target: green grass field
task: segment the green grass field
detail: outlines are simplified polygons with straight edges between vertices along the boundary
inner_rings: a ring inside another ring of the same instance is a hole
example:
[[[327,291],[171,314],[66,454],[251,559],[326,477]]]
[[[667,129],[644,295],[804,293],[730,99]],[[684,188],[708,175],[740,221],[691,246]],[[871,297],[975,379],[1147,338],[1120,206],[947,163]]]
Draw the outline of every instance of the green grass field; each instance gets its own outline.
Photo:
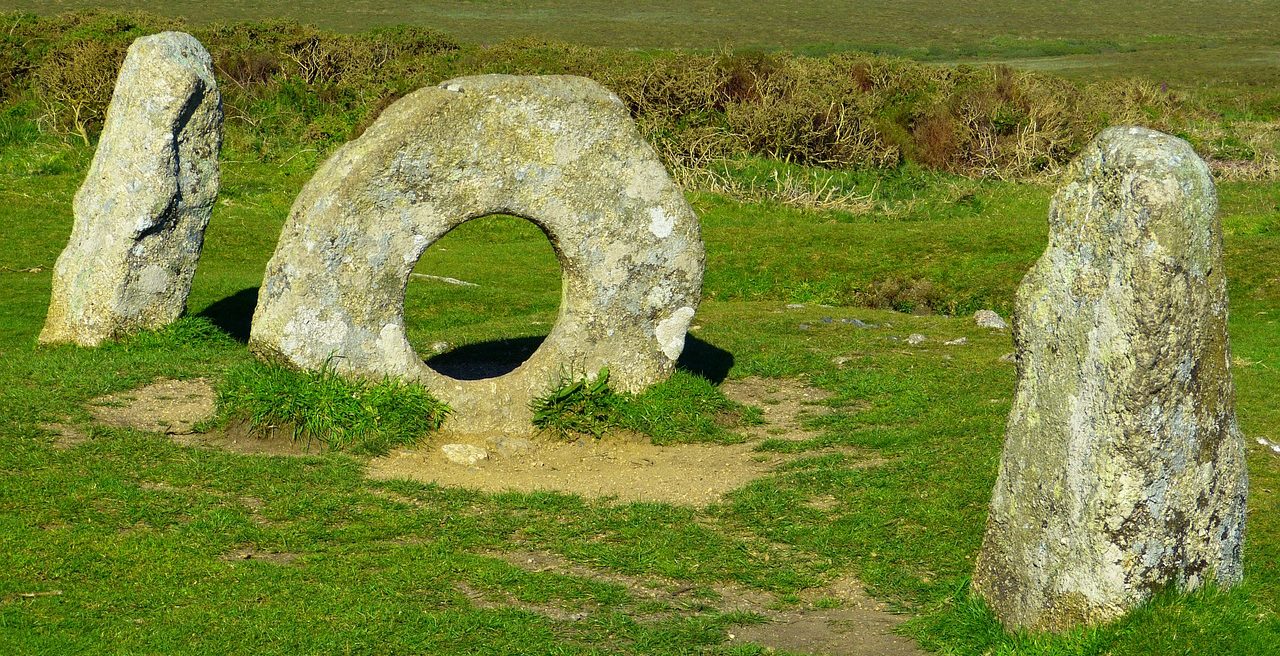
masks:
[[[646,397],[629,400],[623,422],[664,442],[733,442],[719,378],[801,378],[831,394],[828,413],[809,420],[811,440],[762,442],[761,456],[787,452],[793,460],[706,508],[593,500],[562,493],[487,493],[364,477],[365,456],[329,451],[303,457],[245,455],[178,445],[165,436],[93,424],[87,402],[162,378],[224,378],[254,362],[244,344],[258,286],[293,197],[358,118],[343,116],[328,133],[308,87],[284,83],[242,93],[223,154],[223,181],[185,318],[170,328],[95,349],[35,346],[49,298],[51,269],[71,230],[71,200],[93,156],[92,146],[37,130],[38,103],[20,94],[0,114],[0,629],[0,654],[771,654],[728,636],[757,618],[716,605],[716,586],[727,583],[773,594],[782,608],[801,607],[806,592],[844,575],[857,576],[873,596],[910,619],[898,629],[930,652],[979,656],[1280,655],[1280,458],[1255,442],[1280,423],[1280,180],[1220,183],[1239,419],[1247,436],[1251,483],[1244,583],[1230,590],[1166,591],[1122,621],[1061,636],[1009,635],[968,591],[1014,386],[1010,334],[976,328],[968,315],[982,307],[1008,314],[1019,279],[1045,246],[1051,178],[1022,182],[965,177],[915,165],[830,171],[757,158],[735,158],[730,179],[823,178],[861,199],[856,213],[690,190],[708,248],[704,298],[681,371]],[[870,47],[938,62],[981,57],[1086,76],[1135,73],[1202,86],[1218,112],[1239,99],[1259,124],[1274,118],[1280,6],[1269,2],[1198,3],[1176,0],[1157,12],[1134,3],[1073,2],[1050,13],[1050,3],[960,2],[772,3],[635,3],[376,3],[291,2],[285,16],[351,30],[409,20],[476,42],[528,35],[635,48],[757,46],[816,52]],[[424,355],[436,341],[478,350],[546,334],[560,298],[559,270],[545,236],[520,218],[488,217],[453,231],[423,257],[417,271],[479,284],[465,288],[414,278],[404,306],[411,342]],[[547,551],[570,562],[671,587],[684,597],[653,599],[599,577],[515,567],[504,555]],[[155,3],[194,22],[275,17],[283,10],[244,0],[234,3]],[[0,8],[48,12],[99,3],[0,1]],[[49,423],[76,427],[91,438],[69,449],[58,445]],[[914,332],[930,338],[919,349],[902,344]],[[856,318],[879,327],[865,330],[839,320]]]
[[[939,176],[883,182],[911,187],[938,208],[904,216],[812,212],[693,194],[707,240],[709,274],[696,338],[733,356],[728,376],[803,377],[834,394],[834,413],[818,420],[819,438],[767,446],[801,453],[799,460],[702,511],[645,503],[616,506],[551,493],[488,495],[415,484],[366,481],[358,458],[334,453],[299,459],[237,455],[178,447],[162,436],[88,426],[85,401],[161,377],[214,376],[251,358],[238,340],[249,317],[243,290],[255,288],[292,195],[308,172],[305,166],[226,162],[225,181],[189,306],[198,322],[100,349],[34,347],[49,289],[49,269],[70,231],[69,203],[91,151],[39,141],[6,148],[0,163],[3,232],[0,346],[0,569],[0,648],[6,653],[67,653],[110,650],[119,653],[758,653],[726,642],[736,617],[703,609],[671,608],[661,621],[625,590],[574,577],[522,572],[490,555],[504,550],[547,549],[580,563],[705,587],[724,580],[790,595],[841,573],[857,574],[873,594],[914,617],[904,629],[928,649],[963,654],[1266,654],[1280,643],[1279,459],[1250,441],[1252,485],[1246,583],[1230,591],[1166,596],[1115,625],[1064,637],[1008,636],[967,596],[966,582],[979,540],[1013,382],[1008,334],[979,331],[968,318],[814,305],[887,276],[930,282],[954,308],[1008,307],[1014,286],[1043,246],[1049,188]],[[464,226],[427,254],[419,269],[480,283],[478,289],[413,283],[406,310],[415,344],[444,339],[460,344],[539,333],[558,301],[557,267],[540,232],[514,218]],[[1280,246],[1280,185],[1235,183],[1222,186],[1241,422],[1249,436],[1266,436],[1276,423],[1279,288],[1273,273]],[[454,588],[458,584],[570,609],[595,608],[583,622],[557,622],[527,610],[477,608]],[[54,421],[83,425],[94,439],[71,450],[56,449],[41,424]],[[821,450],[832,445],[856,447],[886,460],[874,469]],[[294,554],[290,563],[227,560],[226,555],[243,549]],[[906,351],[895,340],[915,331],[928,335],[934,346]],[[862,331],[823,317],[853,317],[893,327]],[[532,274],[514,282],[496,257],[522,262]],[[957,207],[945,202],[959,187],[975,199]],[[803,502],[818,496],[836,499],[821,510]],[[940,340],[968,336],[966,347],[942,347]],[[807,302],[805,310],[782,310],[788,302]],[[224,329],[201,329],[200,316]]]

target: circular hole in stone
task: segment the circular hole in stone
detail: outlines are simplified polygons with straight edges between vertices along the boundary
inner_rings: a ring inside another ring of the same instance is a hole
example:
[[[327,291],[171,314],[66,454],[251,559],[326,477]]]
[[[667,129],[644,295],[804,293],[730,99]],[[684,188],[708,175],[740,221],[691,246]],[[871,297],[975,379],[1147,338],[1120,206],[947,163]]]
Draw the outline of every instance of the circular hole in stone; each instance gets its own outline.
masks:
[[[419,260],[408,283],[405,298],[405,323],[410,343],[428,366],[442,374],[462,381],[497,377],[511,372],[533,355],[555,323],[562,294],[561,267],[553,246],[541,228],[525,218],[502,215],[488,215],[465,222],[432,244]]]

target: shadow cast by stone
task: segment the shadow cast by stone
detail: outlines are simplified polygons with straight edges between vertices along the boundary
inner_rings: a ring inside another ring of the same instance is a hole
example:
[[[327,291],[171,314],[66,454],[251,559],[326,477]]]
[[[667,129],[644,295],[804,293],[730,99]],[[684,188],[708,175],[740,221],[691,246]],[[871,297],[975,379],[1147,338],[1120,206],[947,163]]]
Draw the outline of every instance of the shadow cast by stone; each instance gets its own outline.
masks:
[[[477,380],[501,376],[515,370],[535,352],[544,340],[545,336],[524,337],[487,341],[468,344],[424,359],[424,363],[438,373],[460,380]],[[689,334],[686,339],[685,347],[677,363],[678,368],[705,378],[718,385],[725,380],[735,361],[732,353]],[[241,340],[240,333],[234,332],[215,319],[215,323]],[[250,314],[257,295],[249,301]],[[229,302],[237,297],[232,297],[219,303]]]
[[[691,335],[687,335],[684,348],[677,362],[678,368],[705,378],[718,386],[725,380],[735,361],[734,356],[729,352],[716,346]]]
[[[480,342],[464,345],[440,354],[424,359],[424,363],[436,372],[458,380],[477,380],[501,376],[515,370],[529,358],[545,340],[545,336],[523,337]]]
[[[197,315],[207,319],[238,342],[243,343],[248,342],[253,314],[257,303],[259,287],[250,287],[242,290],[209,305]]]

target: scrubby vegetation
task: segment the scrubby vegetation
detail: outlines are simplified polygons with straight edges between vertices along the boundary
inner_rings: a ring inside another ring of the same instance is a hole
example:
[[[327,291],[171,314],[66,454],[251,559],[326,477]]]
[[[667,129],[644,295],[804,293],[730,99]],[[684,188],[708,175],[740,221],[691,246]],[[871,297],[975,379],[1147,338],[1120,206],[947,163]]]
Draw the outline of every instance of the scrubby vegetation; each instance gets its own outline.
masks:
[[[425,28],[381,28],[353,34],[329,32],[287,21],[190,27],[155,15],[91,11],[46,18],[7,13],[0,68],[0,95],[11,113],[27,114],[48,131],[90,140],[103,121],[116,71],[132,38],[165,29],[188,29],[206,44],[214,59],[229,119],[228,148],[235,156],[274,159],[299,156],[318,158],[361,132],[384,107],[410,91],[455,76],[484,73],[585,75],[618,93],[664,159],[688,181],[731,193],[744,182],[715,174],[726,162],[754,156],[830,168],[891,168],[906,165],[970,175],[1023,179],[1054,171],[1105,125],[1138,123],[1187,137],[1208,158],[1225,162],[1219,169],[1236,176],[1274,175],[1279,134],[1264,120],[1230,120],[1210,103],[1137,78],[1081,82],[1001,66],[936,65],[883,56],[844,53],[810,57],[778,52],[631,51],[527,40],[508,41],[491,46],[462,45],[443,34]],[[787,182],[775,180],[754,186],[786,197]],[[824,190],[802,187],[820,199]],[[840,190],[827,190],[829,202]]]

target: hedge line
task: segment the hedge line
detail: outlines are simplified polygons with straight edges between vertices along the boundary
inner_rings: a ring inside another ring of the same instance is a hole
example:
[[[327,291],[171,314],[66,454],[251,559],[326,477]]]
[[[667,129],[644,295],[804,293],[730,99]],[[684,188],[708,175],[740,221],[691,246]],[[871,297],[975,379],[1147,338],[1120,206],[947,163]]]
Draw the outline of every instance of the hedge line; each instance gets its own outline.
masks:
[[[909,162],[931,169],[1012,178],[1034,176],[1068,161],[1102,126],[1133,122],[1187,136],[1209,157],[1250,160],[1260,156],[1244,139],[1226,130],[1215,113],[1174,92],[1135,79],[1086,84],[1000,66],[934,66],[902,59],[855,54],[808,57],[783,53],[658,51],[646,52],[523,40],[487,47],[463,45],[434,30],[409,26],[344,35],[290,22],[242,23],[189,28],[177,20],[140,13],[89,11],[46,17],[14,13],[0,14],[0,105],[27,105],[44,130],[90,140],[100,128],[120,62],[133,38],[168,29],[191,31],[213,55],[229,121],[228,148],[269,159],[305,146],[324,151],[359,134],[384,107],[412,90],[455,76],[480,73],[573,74],[591,77],[617,92],[666,161],[674,167],[704,167],[711,162],[747,156],[775,158],[800,164],[842,168],[893,167]]]

